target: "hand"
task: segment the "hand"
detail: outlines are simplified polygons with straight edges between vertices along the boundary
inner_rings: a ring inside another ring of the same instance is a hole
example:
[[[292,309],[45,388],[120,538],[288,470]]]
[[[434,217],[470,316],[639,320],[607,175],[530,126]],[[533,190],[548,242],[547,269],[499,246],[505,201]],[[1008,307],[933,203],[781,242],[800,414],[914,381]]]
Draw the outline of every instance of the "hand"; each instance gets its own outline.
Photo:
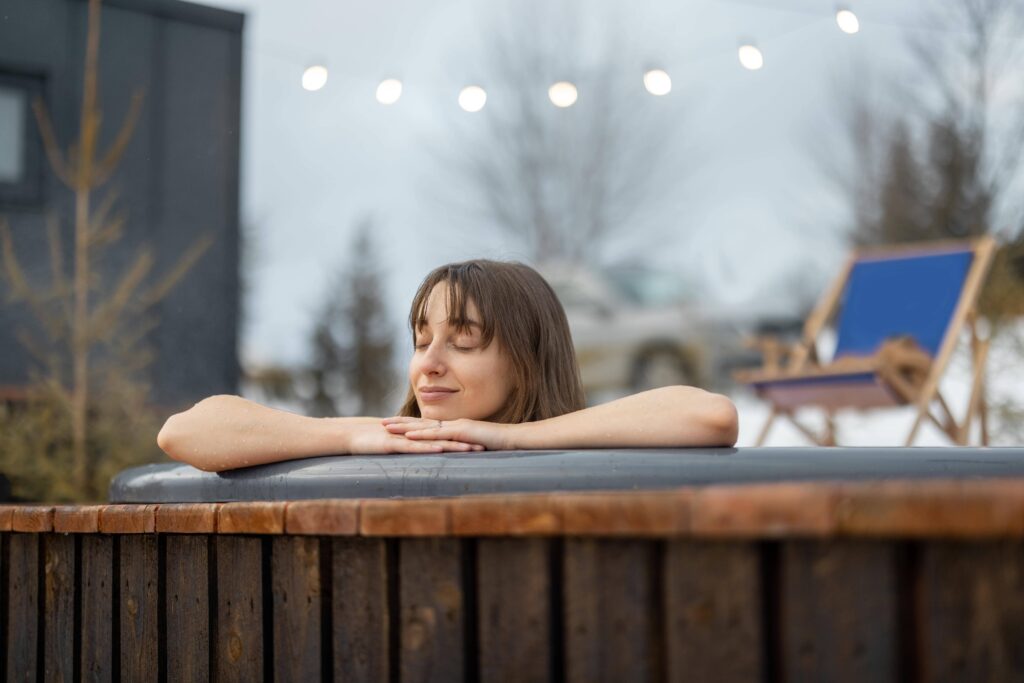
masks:
[[[411,417],[394,417],[383,419],[382,424],[392,434],[401,435],[410,440],[426,443],[433,442],[446,443],[450,442],[472,444],[482,449],[495,450],[510,450],[514,448],[512,435],[515,425],[465,419],[438,421],[440,420]]]
[[[380,424],[370,423],[352,427],[348,440],[348,452],[353,455],[403,453],[426,453],[480,451],[484,446],[447,438],[434,438],[430,440],[413,440],[400,433],[395,433]]]

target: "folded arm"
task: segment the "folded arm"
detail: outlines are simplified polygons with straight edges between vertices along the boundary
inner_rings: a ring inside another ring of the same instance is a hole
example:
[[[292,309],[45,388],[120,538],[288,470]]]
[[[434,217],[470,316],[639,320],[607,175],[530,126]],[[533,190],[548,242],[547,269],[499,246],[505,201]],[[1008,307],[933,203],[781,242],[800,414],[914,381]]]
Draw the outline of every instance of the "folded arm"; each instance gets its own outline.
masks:
[[[390,418],[384,421],[389,431],[417,440],[450,439],[483,445],[489,449],[535,449],[724,446],[733,446],[738,436],[738,419],[735,407],[727,397],[688,386],[671,386],[639,393],[600,405],[541,421],[507,425],[468,420],[445,421],[441,427],[432,426],[435,421],[424,421],[413,418]]]
[[[157,440],[159,446],[172,458],[208,471],[217,471],[326,454],[414,453],[474,450],[472,445],[441,440],[418,442],[387,432],[377,417],[312,418],[270,408],[237,396],[221,395],[204,399],[188,410],[170,417],[160,431]]]

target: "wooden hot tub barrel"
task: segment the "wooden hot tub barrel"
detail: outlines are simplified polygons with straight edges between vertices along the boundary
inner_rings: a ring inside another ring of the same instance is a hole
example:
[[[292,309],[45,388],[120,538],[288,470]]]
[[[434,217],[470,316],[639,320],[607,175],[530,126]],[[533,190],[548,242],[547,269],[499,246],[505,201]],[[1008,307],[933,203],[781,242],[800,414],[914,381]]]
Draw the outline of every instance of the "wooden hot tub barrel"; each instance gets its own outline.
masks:
[[[1024,475],[1024,452],[990,449],[971,453],[933,450],[933,465],[891,480],[821,480],[805,467],[806,481],[742,481],[724,472],[717,483],[681,484],[645,490],[470,493],[462,496],[403,498],[370,497],[212,502],[139,502],[92,506],[20,506],[0,508],[0,676],[3,680],[238,681],[663,681],[887,681],[1024,680]],[[127,495],[128,478],[151,477],[133,493],[159,498],[150,469],[121,477],[114,498]],[[238,473],[223,477],[164,468],[164,477],[216,477],[213,485],[238,486]],[[380,477],[406,487],[394,474],[412,461],[378,459]],[[454,456],[420,474],[439,481],[439,469],[460,465]],[[287,485],[265,470],[264,492]],[[460,475],[459,485],[473,490],[480,483]],[[744,451],[714,455],[726,470],[728,458]],[[253,487],[261,485],[256,471],[244,475]],[[308,464],[297,464],[292,475],[309,474]],[[615,460],[616,477],[630,477]],[[336,458],[315,465],[338,468]]]

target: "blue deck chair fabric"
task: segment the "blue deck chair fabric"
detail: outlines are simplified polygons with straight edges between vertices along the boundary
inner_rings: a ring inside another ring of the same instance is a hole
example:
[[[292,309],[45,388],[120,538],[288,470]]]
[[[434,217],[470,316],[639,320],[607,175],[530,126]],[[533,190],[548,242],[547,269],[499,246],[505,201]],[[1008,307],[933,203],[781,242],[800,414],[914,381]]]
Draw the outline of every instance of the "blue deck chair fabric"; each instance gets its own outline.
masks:
[[[972,251],[965,250],[860,261],[854,264],[841,301],[834,358],[846,356],[869,356],[875,353],[887,339],[908,335],[933,357],[937,354],[960,297],[974,255]]]

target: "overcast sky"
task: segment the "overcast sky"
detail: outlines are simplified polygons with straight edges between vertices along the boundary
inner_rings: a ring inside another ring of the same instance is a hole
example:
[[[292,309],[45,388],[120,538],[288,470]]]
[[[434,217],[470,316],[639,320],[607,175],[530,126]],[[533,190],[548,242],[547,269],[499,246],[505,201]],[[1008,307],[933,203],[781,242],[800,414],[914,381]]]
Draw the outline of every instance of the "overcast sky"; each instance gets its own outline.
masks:
[[[241,358],[248,363],[296,363],[304,358],[311,315],[324,295],[328,274],[343,264],[356,218],[370,213],[377,222],[376,242],[388,280],[388,312],[398,327],[418,281],[438,264],[471,257],[523,258],[516,245],[493,231],[470,225],[435,198],[438,183],[446,181],[431,148],[457,131],[464,116],[486,116],[502,103],[492,99],[480,114],[465,114],[455,103],[460,86],[487,80],[478,60],[497,2],[481,0],[291,0],[219,0],[208,4],[246,12],[242,190],[243,217],[255,237]],[[619,17],[635,55],[668,71],[673,81],[672,97],[687,110],[685,137],[694,144],[671,153],[690,156],[693,168],[671,191],[670,208],[650,218],[674,237],[649,249],[652,264],[679,269],[705,285],[709,303],[770,305],[786,272],[803,271],[811,281],[824,279],[843,255],[844,207],[810,150],[842,152],[837,97],[842,85],[858,87],[858,75],[901,59],[901,32],[913,26],[922,1],[894,4],[883,0],[857,0],[861,32],[853,37],[837,30],[832,3],[821,0],[695,0],[639,3],[602,0],[587,6]],[[735,51],[741,39],[752,39],[764,53],[765,67],[755,73],[740,68]],[[401,77],[405,90],[400,102],[387,108],[374,101],[375,87],[385,77]],[[324,90],[310,93],[299,87],[305,66],[323,62],[331,74]],[[637,87],[622,98],[646,98],[637,72]],[[578,107],[586,106],[586,92],[581,91]]]

